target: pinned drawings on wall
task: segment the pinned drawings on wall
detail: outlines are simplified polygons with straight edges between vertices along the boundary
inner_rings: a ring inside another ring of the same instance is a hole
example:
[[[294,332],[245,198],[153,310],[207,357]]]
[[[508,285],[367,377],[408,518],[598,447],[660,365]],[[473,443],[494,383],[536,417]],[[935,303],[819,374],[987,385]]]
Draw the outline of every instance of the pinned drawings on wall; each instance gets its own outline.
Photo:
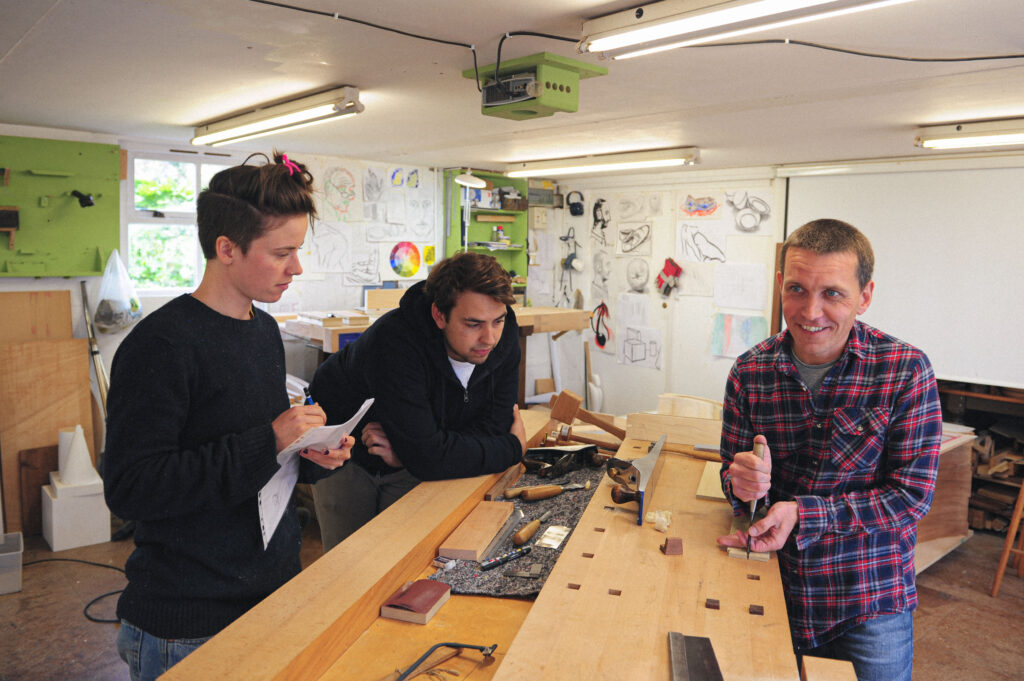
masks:
[[[617,230],[617,236],[615,246],[615,255],[650,256],[652,252],[651,243],[651,225],[648,221],[638,223],[619,223]]]
[[[762,316],[743,316],[719,313],[715,315],[714,320],[710,350],[713,355],[735,358],[764,339],[768,337],[768,321]]]
[[[603,299],[608,298],[609,289],[608,282],[612,272],[613,260],[610,254],[604,250],[595,250],[592,259],[592,270],[591,291],[593,299]]]
[[[433,260],[433,247],[428,244],[417,244],[410,241],[401,241],[393,244],[379,244],[379,272],[381,280],[389,281],[400,280],[415,280],[424,279],[427,273],[428,257]]]
[[[645,220],[662,215],[663,196],[661,192],[632,192],[616,196],[616,216],[621,221],[634,221]]]
[[[720,203],[714,196],[703,196],[695,197],[691,194],[687,194],[684,200],[681,201],[679,208],[681,214],[692,219],[700,218],[717,217],[720,207]]]
[[[676,256],[680,261],[699,262],[726,262],[724,247],[725,241],[723,228],[720,222],[708,222],[697,224],[681,221],[677,224],[676,235]]]
[[[627,264],[626,273],[627,284],[630,290],[636,293],[646,293],[649,279],[649,265],[646,259],[640,257],[630,258]]]
[[[698,296],[709,297],[713,295],[714,289],[714,271],[715,265],[711,263],[701,263],[687,262],[681,264],[682,271],[679,277],[674,291],[676,296]]]
[[[621,342],[619,346],[618,363],[628,365],[656,369],[660,369],[663,344],[663,335],[660,329],[653,327],[627,326],[620,330]]]
[[[345,222],[362,220],[362,194],[358,189],[357,178],[361,172],[357,167],[354,171],[348,167],[337,166],[327,168],[323,175],[323,204],[324,208],[321,219],[328,222],[340,221]]]
[[[767,223],[772,213],[771,207],[768,201],[745,190],[740,190],[730,193],[726,192],[726,200],[732,210],[733,222],[736,232],[747,235],[758,235],[771,236],[771,231]]]
[[[592,209],[593,219],[591,233],[591,239],[595,242],[595,246],[602,247],[612,245],[610,225],[612,217],[611,205],[605,198],[599,198],[595,200]]]
[[[714,304],[720,308],[732,308],[758,310],[763,310],[768,299],[768,271],[764,263],[724,263],[716,266],[714,270]]]

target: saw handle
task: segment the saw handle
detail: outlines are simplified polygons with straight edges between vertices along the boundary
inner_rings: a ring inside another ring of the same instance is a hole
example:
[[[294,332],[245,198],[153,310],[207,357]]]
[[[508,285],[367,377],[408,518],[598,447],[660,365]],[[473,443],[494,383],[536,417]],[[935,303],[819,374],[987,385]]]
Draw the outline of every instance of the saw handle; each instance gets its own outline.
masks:
[[[611,497],[614,503],[621,504],[633,501],[639,501],[639,493],[622,484],[617,484],[612,487],[611,493]]]
[[[534,487],[527,488],[522,491],[519,496],[524,500],[531,501],[545,499],[555,496],[563,492],[563,487],[556,485],[543,485]]]

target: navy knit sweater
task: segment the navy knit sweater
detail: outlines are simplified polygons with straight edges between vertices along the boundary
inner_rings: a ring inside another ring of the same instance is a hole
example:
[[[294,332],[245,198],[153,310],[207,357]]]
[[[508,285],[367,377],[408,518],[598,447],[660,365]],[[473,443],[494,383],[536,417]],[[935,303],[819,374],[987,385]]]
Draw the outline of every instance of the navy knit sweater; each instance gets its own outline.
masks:
[[[143,319],[121,344],[113,360],[108,405],[107,438],[103,461],[106,500],[112,512],[126,520],[136,520],[135,550],[125,565],[129,583],[118,603],[117,615],[151,634],[163,638],[194,638],[214,635],[299,572],[300,529],[293,497],[266,550],[263,546],[256,495],[278,469],[272,420],[290,407],[285,388],[284,354],[278,326],[271,316],[257,310],[253,320],[238,320],[219,314],[191,296],[184,294]],[[301,458],[300,480],[310,482],[329,473]]]

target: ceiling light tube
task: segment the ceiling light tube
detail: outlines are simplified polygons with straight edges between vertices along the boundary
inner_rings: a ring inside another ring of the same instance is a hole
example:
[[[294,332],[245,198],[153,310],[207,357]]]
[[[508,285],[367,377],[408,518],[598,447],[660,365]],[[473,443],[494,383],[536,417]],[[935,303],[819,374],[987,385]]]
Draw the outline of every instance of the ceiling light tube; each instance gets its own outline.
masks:
[[[709,0],[664,0],[660,2],[586,21],[583,26],[584,37],[577,46],[580,52],[614,53],[639,44],[653,44],[657,51],[701,43],[871,9],[913,1],[909,0],[759,0],[740,0],[708,5]],[[632,49],[628,56],[639,56]]]
[[[195,128],[195,136],[190,142],[194,145],[221,146],[322,123],[362,112],[365,106],[359,101],[359,88],[345,86],[298,99],[257,109],[248,113],[231,117]]]
[[[915,139],[915,146],[936,150],[983,148],[1002,146],[1024,145],[1024,118],[1002,120],[939,126],[922,127]]]
[[[693,165],[699,160],[699,149],[695,147],[678,148],[596,155],[580,157],[514,163],[506,166],[506,176],[514,178],[543,177],[559,177],[569,175],[593,173],[619,172],[632,170],[674,167]]]

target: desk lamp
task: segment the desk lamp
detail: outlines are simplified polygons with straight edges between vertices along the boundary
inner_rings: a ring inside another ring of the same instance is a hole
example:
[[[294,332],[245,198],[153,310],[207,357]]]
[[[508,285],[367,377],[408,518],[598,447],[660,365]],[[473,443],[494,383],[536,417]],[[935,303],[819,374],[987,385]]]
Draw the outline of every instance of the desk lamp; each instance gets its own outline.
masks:
[[[468,250],[468,228],[470,221],[470,211],[469,188],[480,189],[487,187],[486,181],[475,176],[468,170],[454,177],[454,182],[462,187],[462,202],[463,210],[461,228],[461,245],[464,250]]]

